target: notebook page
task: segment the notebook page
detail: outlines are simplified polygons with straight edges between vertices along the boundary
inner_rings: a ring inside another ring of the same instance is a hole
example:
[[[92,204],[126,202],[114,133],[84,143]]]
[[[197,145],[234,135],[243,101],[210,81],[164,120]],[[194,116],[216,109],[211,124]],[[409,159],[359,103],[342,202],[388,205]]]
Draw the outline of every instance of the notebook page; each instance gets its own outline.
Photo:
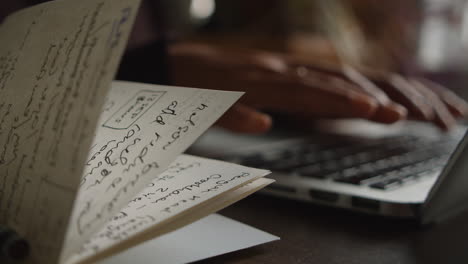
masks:
[[[72,219],[71,227],[67,239],[65,259],[77,250],[113,216],[158,175],[162,172],[233,104],[243,93],[142,84],[127,82],[114,82],[104,107],[97,133],[84,170],[80,190]],[[186,181],[173,182],[182,186],[192,180],[187,177]]]
[[[83,168],[105,95],[114,76],[138,7],[139,0],[62,0],[44,4],[18,12],[7,18],[0,28],[0,223],[14,228],[30,242],[32,247],[32,257],[27,263],[55,263],[60,252],[76,193],[79,186]]]
[[[67,264],[75,263],[98,254],[111,254],[118,250],[122,250],[135,244],[179,227],[187,222],[178,223],[172,219],[192,208],[198,213],[210,214],[212,209],[206,210],[200,207],[204,202],[207,208],[219,209],[219,206],[223,207],[230,203],[230,200],[237,200],[243,197],[244,193],[257,189],[272,182],[268,179],[257,180],[248,186],[244,185],[269,173],[268,171],[246,167],[234,164],[187,155],[181,155],[170,165],[168,169],[158,176],[142,191],[133,198],[128,205],[107,222],[104,228],[99,232],[81,248],[80,253],[74,256]],[[227,196],[216,197],[234,189],[233,196]],[[185,215],[178,218],[182,220],[193,219],[191,215]],[[215,200],[209,200],[215,197]]]

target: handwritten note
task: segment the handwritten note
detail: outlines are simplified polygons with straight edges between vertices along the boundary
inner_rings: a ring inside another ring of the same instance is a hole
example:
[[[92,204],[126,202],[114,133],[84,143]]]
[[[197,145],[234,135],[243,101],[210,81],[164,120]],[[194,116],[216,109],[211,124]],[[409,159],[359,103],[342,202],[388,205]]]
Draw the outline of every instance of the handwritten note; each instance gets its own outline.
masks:
[[[248,186],[244,185],[265,175],[268,171],[250,168],[238,165],[186,155],[182,155],[177,158],[164,173],[160,174],[148,184],[146,188],[134,197],[127,206],[111,218],[102,229],[81,247],[80,253],[76,254],[68,263],[74,263],[82,261],[90,257],[94,260],[110,252],[116,247],[120,249],[128,247],[143,240],[139,234],[143,233],[146,238],[161,234],[160,230],[171,230],[166,226],[171,225],[172,221],[167,221],[185,212],[191,207],[200,212],[204,210],[199,206],[217,196],[219,200],[223,200],[219,196],[227,192],[236,190],[236,198],[253,189],[256,189],[258,184],[263,185],[269,184],[271,180],[264,179],[265,182],[257,183]],[[212,211],[205,211],[206,215]],[[238,189],[239,186],[245,186]]]
[[[115,73],[122,54],[138,8],[139,0],[82,0],[78,1],[55,1],[18,12],[7,18],[0,28],[0,223],[14,228],[29,240],[32,246],[32,258],[27,263],[55,263],[61,251],[76,194],[79,187],[85,160],[91,144],[104,99]]]
[[[95,139],[89,154],[81,181],[80,190],[74,211],[67,240],[66,256],[74,252],[124,206],[139,192],[144,188],[187,148],[233,104],[242,94],[233,92],[160,86],[122,82],[115,82],[107,98]]]

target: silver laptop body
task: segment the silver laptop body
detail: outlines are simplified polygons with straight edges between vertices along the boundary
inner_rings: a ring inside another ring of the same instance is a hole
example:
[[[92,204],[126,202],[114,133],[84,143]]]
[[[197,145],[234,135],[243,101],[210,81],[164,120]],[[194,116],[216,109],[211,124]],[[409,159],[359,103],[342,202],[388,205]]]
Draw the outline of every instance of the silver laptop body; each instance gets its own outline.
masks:
[[[468,206],[468,153],[466,127],[461,126],[448,133],[443,133],[431,125],[417,122],[407,122],[390,126],[355,120],[324,121],[317,125],[315,131],[306,133],[278,130],[266,135],[250,136],[234,134],[218,129],[213,129],[203,136],[190,151],[196,154],[243,164],[249,166],[270,169],[276,182],[262,191],[271,195],[387,216],[404,217],[415,217],[424,223],[436,222],[462,211]]]

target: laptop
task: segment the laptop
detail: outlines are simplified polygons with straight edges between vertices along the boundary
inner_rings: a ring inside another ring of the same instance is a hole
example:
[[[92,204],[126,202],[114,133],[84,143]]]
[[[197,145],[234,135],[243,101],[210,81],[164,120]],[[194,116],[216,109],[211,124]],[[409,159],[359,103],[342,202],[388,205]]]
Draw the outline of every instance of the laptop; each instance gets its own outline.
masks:
[[[362,120],[336,120],[318,122],[313,131],[299,132],[290,129],[276,128],[269,134],[257,136],[235,134],[219,129],[212,129],[199,140],[189,151],[195,154],[220,159],[253,167],[268,169],[273,173],[269,176],[277,181],[262,191],[267,194],[330,206],[350,209],[366,213],[403,218],[416,218],[423,224],[441,221],[462,211],[468,206],[468,139],[465,126],[460,126],[448,133],[443,133],[437,128],[430,124],[408,121],[394,125],[381,125]]]

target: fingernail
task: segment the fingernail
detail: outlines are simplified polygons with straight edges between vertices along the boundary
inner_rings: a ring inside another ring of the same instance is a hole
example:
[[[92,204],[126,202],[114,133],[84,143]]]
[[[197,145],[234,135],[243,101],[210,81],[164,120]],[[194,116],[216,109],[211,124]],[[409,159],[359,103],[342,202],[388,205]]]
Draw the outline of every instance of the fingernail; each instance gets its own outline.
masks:
[[[273,121],[272,120],[271,116],[262,113],[258,115],[258,119],[256,124],[258,133],[262,133],[266,132],[271,129]]]
[[[407,117],[408,112],[406,108],[398,104],[393,103],[389,103],[381,108],[382,113],[381,118],[382,118],[382,122],[389,123],[393,123],[402,120],[406,119]]]
[[[463,102],[464,103],[459,103],[456,107],[452,107],[451,111],[453,109],[455,113],[454,114],[458,117],[464,118],[468,117],[468,106],[467,104]]]
[[[270,130],[272,126],[272,118],[268,115],[263,113],[257,112],[255,113],[251,113],[248,118],[249,119],[244,120],[243,124],[241,125],[242,129],[239,129],[238,132],[254,134],[259,134],[264,133]]]

